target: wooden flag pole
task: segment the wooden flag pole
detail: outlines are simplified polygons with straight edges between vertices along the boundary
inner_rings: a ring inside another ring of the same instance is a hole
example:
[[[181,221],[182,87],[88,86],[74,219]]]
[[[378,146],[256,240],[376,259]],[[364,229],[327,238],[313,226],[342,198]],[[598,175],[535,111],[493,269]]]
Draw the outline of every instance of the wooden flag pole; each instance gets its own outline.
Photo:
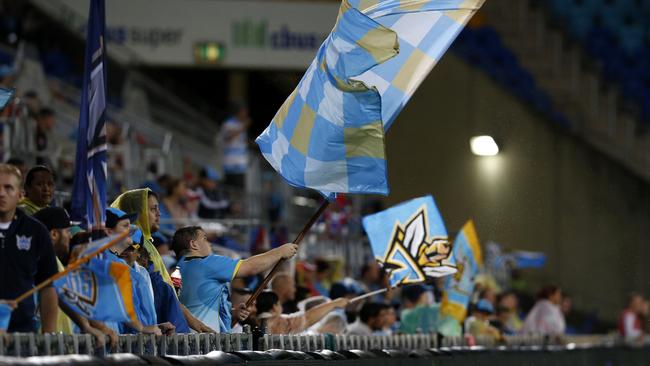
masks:
[[[86,263],[91,259],[106,250],[123,240],[130,234],[130,231],[126,231],[88,255],[79,259],[71,264],[62,271],[49,278],[15,299],[15,302],[18,303],[31,296],[35,293],[50,285],[54,281],[65,276],[72,271],[78,268],[82,265]]]
[[[270,272],[263,280],[245,304],[247,308],[251,306],[277,272],[282,264],[287,260],[284,259],[280,259],[271,270]],[[304,227],[294,240],[293,243],[299,245],[303,238],[313,225],[324,212],[327,208],[329,204],[329,200],[325,200],[318,209],[312,216]],[[233,325],[236,324],[237,320],[233,318]]]

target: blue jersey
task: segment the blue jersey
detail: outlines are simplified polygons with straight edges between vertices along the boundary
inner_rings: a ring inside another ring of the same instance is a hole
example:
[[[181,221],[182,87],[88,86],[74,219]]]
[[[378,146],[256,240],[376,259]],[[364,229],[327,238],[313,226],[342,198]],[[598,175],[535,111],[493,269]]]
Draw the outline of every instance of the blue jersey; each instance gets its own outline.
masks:
[[[195,317],[211,328],[218,332],[231,332],[231,306],[229,298],[228,285],[236,274],[241,262],[227,257],[215,255],[210,255],[205,257],[184,257],[178,262],[183,282],[180,298],[181,303],[185,305]]]

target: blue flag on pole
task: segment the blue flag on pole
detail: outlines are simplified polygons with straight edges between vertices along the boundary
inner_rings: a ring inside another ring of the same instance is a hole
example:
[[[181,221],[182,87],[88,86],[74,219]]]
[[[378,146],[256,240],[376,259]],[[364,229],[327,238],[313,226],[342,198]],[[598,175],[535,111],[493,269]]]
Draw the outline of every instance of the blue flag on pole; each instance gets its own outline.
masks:
[[[107,91],[106,87],[105,46],[104,31],[105,27],[104,0],[91,0],[88,21],[83,82],[81,96],[81,103],[77,140],[74,183],[72,195],[71,218],[75,221],[85,222],[89,228],[98,229],[103,228],[105,220],[107,167],[107,149],[105,120]]]
[[[435,204],[433,197],[429,195],[411,200],[400,204],[378,213],[363,217],[363,226],[369,238],[374,255],[377,260],[390,274],[390,285],[416,283],[425,281],[427,277],[434,278],[456,273],[456,269],[450,261],[451,247],[443,220]]]
[[[1,88],[0,86],[0,111],[2,111],[9,103],[13,98],[15,94],[15,89],[13,88]]]
[[[5,331],[7,330],[9,325],[12,311],[13,310],[9,305],[5,304],[0,304],[0,330]]]
[[[134,270],[125,263],[111,253],[102,252],[78,269],[53,282],[60,301],[64,302],[74,311],[87,318],[95,320],[113,322],[134,322],[146,320],[140,308],[141,305],[135,281],[138,279]],[[94,252],[115,237],[109,237],[91,243],[87,249],[82,253],[82,257]]]
[[[367,193],[388,194],[384,133],[475,11],[479,8],[484,0],[344,0],[341,5],[336,25],[319,49],[316,56],[296,88],[281,107],[268,127],[256,140],[263,155],[275,170],[294,186],[312,188],[327,196],[333,193]]]
[[[441,316],[449,316],[455,319],[462,324],[467,314],[467,310],[474,288],[476,276],[482,268],[483,264],[482,253],[475,227],[473,221],[471,220],[466,223],[458,234],[453,243],[453,260],[458,270],[456,274],[447,278],[445,283],[442,301],[440,310]]]

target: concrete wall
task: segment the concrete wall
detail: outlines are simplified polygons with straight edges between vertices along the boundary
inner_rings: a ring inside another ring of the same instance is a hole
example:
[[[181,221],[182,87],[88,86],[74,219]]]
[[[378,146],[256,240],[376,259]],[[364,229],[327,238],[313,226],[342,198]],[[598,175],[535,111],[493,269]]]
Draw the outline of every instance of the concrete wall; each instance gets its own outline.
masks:
[[[549,260],[545,269],[526,273],[535,290],[542,283],[550,282],[559,284],[573,295],[576,307],[585,310],[597,309],[602,317],[613,319],[622,307],[627,293],[636,289],[650,295],[650,186],[564,130],[559,128],[500,87],[480,71],[474,69],[452,54],[448,54],[425,81],[386,136],[391,194],[385,199],[388,205],[429,193],[434,195],[450,232],[456,232],[469,217],[474,218],[481,241],[494,240],[507,248],[542,251],[548,254]],[[496,138],[502,150],[496,157],[478,157],[470,154],[469,137],[488,133]]]

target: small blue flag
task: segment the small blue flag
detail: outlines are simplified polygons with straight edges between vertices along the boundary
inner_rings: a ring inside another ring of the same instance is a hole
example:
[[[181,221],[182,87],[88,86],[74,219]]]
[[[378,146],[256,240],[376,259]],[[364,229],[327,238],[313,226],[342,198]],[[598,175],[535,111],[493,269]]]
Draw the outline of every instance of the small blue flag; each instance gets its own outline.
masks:
[[[105,117],[107,102],[106,74],[105,61],[105,42],[104,33],[105,27],[104,0],[91,0],[88,21],[83,82],[82,86],[75,166],[74,185],[72,194],[71,213],[72,220],[86,223],[88,228],[95,229],[103,228],[105,220],[107,168],[107,147]]]
[[[140,303],[135,284],[137,276],[133,269],[112,254],[103,252],[79,268],[54,282],[54,286],[57,292],[60,301],[64,302],[77,313],[89,319],[114,322],[131,322],[136,323],[144,319],[140,310]],[[108,237],[92,243],[88,247],[81,256],[84,256],[93,252],[116,237]]]
[[[4,303],[0,304],[0,330],[5,331],[8,329],[12,311],[14,310],[8,305]]]
[[[521,269],[530,268],[540,268],[544,267],[547,258],[545,254],[541,252],[520,251],[516,251],[510,255],[513,259],[515,268]]]
[[[451,248],[444,223],[432,196],[428,195],[405,202],[378,213],[363,217],[363,226],[369,238],[374,255],[377,260],[390,274],[390,281],[391,285],[416,283],[425,281],[427,277],[432,278],[453,274],[456,270],[450,260]]]
[[[2,111],[11,100],[14,96],[15,92],[15,88],[0,88],[0,111]]]

